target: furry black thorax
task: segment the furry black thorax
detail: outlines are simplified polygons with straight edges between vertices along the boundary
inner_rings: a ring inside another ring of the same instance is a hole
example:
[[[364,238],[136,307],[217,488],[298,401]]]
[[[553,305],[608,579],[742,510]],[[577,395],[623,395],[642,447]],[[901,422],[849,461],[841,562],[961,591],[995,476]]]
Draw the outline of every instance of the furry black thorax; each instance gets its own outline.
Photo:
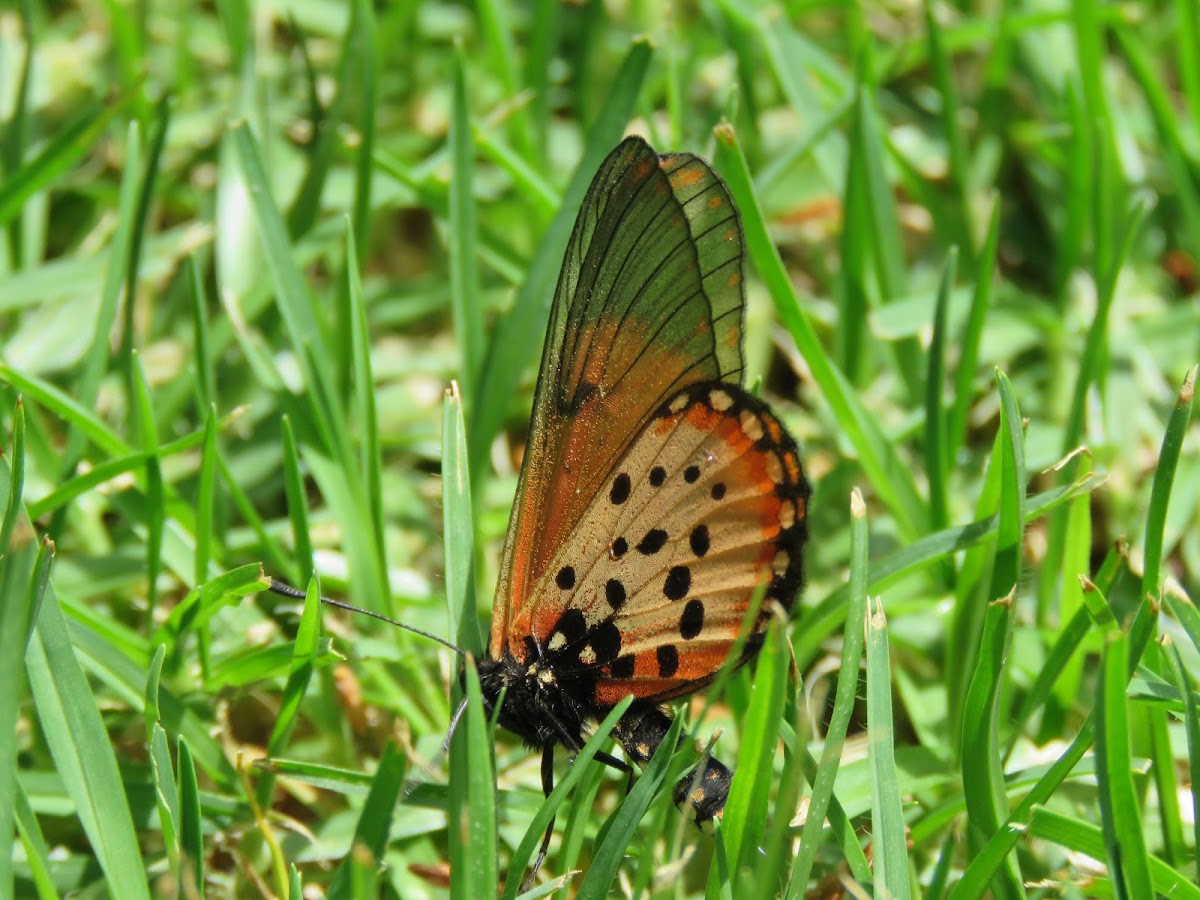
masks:
[[[531,663],[523,664],[506,651],[500,659],[481,658],[477,663],[483,702],[489,715],[499,706],[498,723],[522,739],[530,746],[541,750],[560,743],[575,753],[582,748],[591,725],[601,716],[602,711],[587,699],[593,696],[594,685],[580,685],[576,679],[571,679],[570,689],[560,682],[555,668],[547,658],[534,658]]]

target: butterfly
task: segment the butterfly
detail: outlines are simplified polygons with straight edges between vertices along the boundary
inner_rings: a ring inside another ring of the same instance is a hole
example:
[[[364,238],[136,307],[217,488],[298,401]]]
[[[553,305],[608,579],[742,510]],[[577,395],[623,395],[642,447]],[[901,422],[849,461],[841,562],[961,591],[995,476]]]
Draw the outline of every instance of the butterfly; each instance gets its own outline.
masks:
[[[707,163],[690,153],[658,154],[640,137],[628,137],[605,158],[586,193],[569,241],[555,294],[536,387],[530,428],[504,548],[487,652],[478,667],[484,704],[503,726],[543,753],[543,788],[551,793],[555,748],[580,751],[592,725],[627,695],[635,699],[612,733],[630,760],[645,765],[667,734],[670,723],[664,704],[708,686],[727,661],[758,590],[766,593],[736,664],[751,660],[763,643],[771,603],[790,611],[801,588],[809,495],[796,443],[766,404],[740,387],[744,301],[742,232],[738,212],[725,185]],[[733,776],[729,768],[710,757],[677,784],[676,803],[703,827],[722,814]],[[603,761],[628,771],[627,764],[602,753]]]

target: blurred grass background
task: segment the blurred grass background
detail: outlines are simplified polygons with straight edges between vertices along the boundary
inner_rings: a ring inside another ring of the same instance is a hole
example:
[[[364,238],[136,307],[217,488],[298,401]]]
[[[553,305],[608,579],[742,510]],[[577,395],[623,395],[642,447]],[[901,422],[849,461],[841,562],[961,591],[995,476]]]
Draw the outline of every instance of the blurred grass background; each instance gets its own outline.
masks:
[[[0,569],[0,836],[14,836],[0,863],[0,896],[458,896],[515,895],[552,805],[558,834],[534,895],[841,897],[855,883],[878,896],[1197,897],[1197,866],[1200,478],[1192,389],[1200,347],[1200,16],[1193,2],[610,2],[76,2],[19,1],[0,10],[0,409],[6,435]],[[322,591],[474,647],[485,628],[553,285],[579,200],[599,161],[627,130],[714,161],[743,212],[749,260],[747,354],[751,377],[800,440],[814,487],[803,608],[758,664],[692,704],[686,729],[740,771],[720,834],[705,838],[683,825],[669,795],[690,754],[654,759],[633,791],[599,765],[558,766],[563,792],[544,805],[534,755],[489,726],[475,704],[443,759],[454,660],[436,645],[375,622],[264,594],[259,567],[302,587],[317,573]]]

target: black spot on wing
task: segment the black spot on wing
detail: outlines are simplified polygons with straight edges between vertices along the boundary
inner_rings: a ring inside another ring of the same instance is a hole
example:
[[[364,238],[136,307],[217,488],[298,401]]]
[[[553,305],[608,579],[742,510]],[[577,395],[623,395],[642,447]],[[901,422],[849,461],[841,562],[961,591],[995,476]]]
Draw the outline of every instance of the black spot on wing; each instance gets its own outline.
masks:
[[[607,618],[599,623],[587,632],[588,643],[596,654],[596,663],[605,664],[611,663],[620,656],[621,644],[621,632],[611,618]]]
[[[692,599],[686,604],[680,620],[680,636],[686,640],[691,640],[698,636],[703,629],[704,617],[704,603],[697,599]]]
[[[673,677],[678,670],[679,658],[678,652],[674,646],[670,645],[660,645],[656,650],[656,654],[660,677],[667,678]]]
[[[638,544],[637,548],[638,552],[644,555],[652,555],[660,551],[666,542],[668,537],[666,530],[661,529],[651,529]]]
[[[574,568],[568,565],[561,568],[556,575],[555,581],[558,587],[562,590],[569,590],[574,587],[576,580],[576,574]]]
[[[610,493],[610,499],[613,504],[618,505],[623,504],[629,497],[631,490],[631,481],[628,473],[622,472],[616,476],[613,482]]]
[[[689,591],[691,586],[691,572],[687,566],[675,566],[670,569],[664,582],[663,593],[668,599],[677,600],[683,599]]]
[[[587,631],[587,624],[585,616],[581,609],[573,607],[568,609],[561,615],[550,636],[550,643],[556,643],[555,636],[562,635],[566,647],[583,639]]]
[[[611,608],[615,611],[619,609],[625,602],[627,598],[627,594],[625,586],[623,582],[615,578],[611,578],[606,582],[605,589],[605,594],[606,600]]]

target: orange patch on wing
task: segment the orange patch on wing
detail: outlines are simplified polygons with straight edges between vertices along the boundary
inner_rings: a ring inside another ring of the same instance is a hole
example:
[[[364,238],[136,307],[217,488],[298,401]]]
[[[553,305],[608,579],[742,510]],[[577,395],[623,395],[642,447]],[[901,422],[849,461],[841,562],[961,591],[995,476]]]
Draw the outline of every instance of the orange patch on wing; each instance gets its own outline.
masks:
[[[764,417],[764,421],[766,425],[768,434],[774,444],[779,444],[782,440],[782,429],[777,420],[772,417]]]
[[[740,273],[736,272],[730,275],[728,281],[728,287],[735,288],[739,286],[742,281],[742,277]]]
[[[722,417],[720,425],[714,429],[716,436],[722,440],[732,448],[734,456],[742,456],[751,448],[752,442],[742,429],[740,424],[736,419],[728,417]],[[765,467],[762,474],[765,478]]]
[[[675,675],[689,681],[708,678],[717,672],[724,664],[728,656],[730,644],[726,642],[706,644],[699,648],[682,648],[679,657],[679,670]]]
[[[534,613],[530,627],[527,632],[518,631],[517,634],[530,633],[539,644],[545,644],[556,626],[563,611],[562,607],[547,603],[542,603]]]
[[[687,410],[686,417],[689,425],[703,432],[713,431],[722,418],[720,414],[703,403],[695,403]]]
[[[790,451],[786,451],[783,455],[784,464],[788,474],[788,478],[789,482],[794,483],[798,482],[801,476],[801,472],[798,460],[795,454]]]
[[[703,179],[705,172],[703,168],[699,166],[689,166],[678,170],[671,175],[672,186],[676,188],[693,186],[699,183]]]
[[[664,437],[677,426],[680,416],[678,415],[671,415],[657,419],[651,426],[654,430],[655,437]]]
[[[632,695],[639,698],[647,698],[657,696],[664,693],[677,691],[685,680],[676,678],[666,679],[610,679],[597,682],[594,701],[601,706],[613,706],[627,696]]]
[[[707,206],[711,209],[717,209],[724,205],[724,200],[720,195],[716,195],[709,199]]]

